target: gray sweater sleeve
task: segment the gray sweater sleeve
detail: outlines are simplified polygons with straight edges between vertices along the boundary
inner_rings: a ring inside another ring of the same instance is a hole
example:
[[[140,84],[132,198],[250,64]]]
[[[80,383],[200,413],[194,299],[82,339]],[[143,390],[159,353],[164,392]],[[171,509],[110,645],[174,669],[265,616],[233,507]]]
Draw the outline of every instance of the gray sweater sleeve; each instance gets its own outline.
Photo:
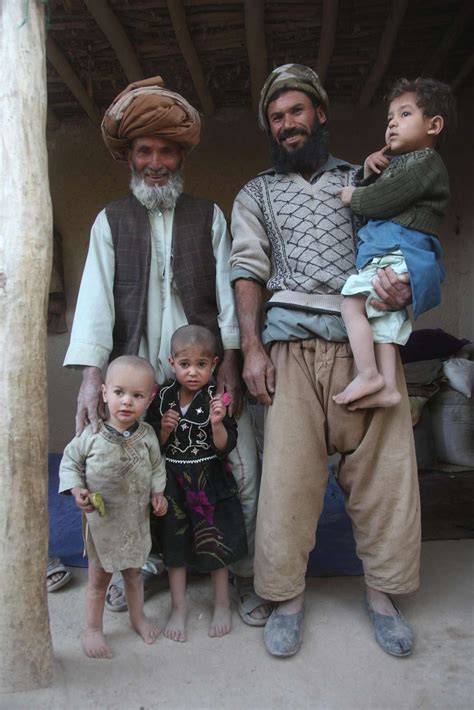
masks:
[[[232,282],[246,274],[251,278],[265,285],[270,276],[271,270],[270,254],[271,250],[264,223],[261,208],[245,187],[238,194],[234,203],[232,214],[231,230],[233,241],[230,263],[231,267],[231,278]]]

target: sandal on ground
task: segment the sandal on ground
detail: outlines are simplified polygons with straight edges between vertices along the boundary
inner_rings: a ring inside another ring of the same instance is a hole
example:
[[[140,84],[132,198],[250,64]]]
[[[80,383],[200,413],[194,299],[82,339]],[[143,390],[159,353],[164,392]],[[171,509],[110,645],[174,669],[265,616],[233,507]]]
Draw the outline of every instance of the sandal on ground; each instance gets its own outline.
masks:
[[[123,577],[120,575],[110,583],[106,593],[105,606],[109,611],[116,612],[122,612],[127,611],[128,607],[125,594]],[[141,571],[144,587],[144,601],[152,595],[167,588],[169,584],[167,571],[164,568],[156,573],[150,570],[143,567]],[[112,602],[112,595],[113,595],[115,603]]]
[[[230,593],[231,597],[236,604],[238,612],[243,622],[250,626],[259,627],[264,627],[271,613],[271,611],[266,617],[258,619],[253,617],[252,614],[256,609],[267,606],[273,607],[273,603],[262,598],[255,591],[253,585],[253,578],[247,578],[237,584],[235,576],[230,582]]]
[[[266,649],[271,655],[279,657],[286,657],[294,655],[298,652],[301,647],[303,632],[304,608],[297,612],[285,615],[278,613],[278,606],[273,611],[265,626],[264,635],[264,641]]]
[[[60,573],[62,576],[58,580],[47,585],[47,592],[53,592],[67,584],[72,578],[72,574],[66,567],[58,557],[48,557],[47,574],[47,581],[54,575]]]
[[[381,614],[375,611],[370,604],[367,594],[365,594],[364,600],[366,609],[374,627],[376,641],[383,650],[391,655],[399,657],[404,657],[411,654],[413,645],[413,634],[408,622],[390,597],[389,598],[398,615],[390,616]]]

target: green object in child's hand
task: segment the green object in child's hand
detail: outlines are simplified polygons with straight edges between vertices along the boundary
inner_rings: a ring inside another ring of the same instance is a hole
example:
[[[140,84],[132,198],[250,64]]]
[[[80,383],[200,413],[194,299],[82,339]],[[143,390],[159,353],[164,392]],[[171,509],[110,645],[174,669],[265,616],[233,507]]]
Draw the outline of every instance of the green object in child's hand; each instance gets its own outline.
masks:
[[[89,495],[90,501],[101,517],[106,516],[106,510],[104,501],[102,496],[100,492],[94,492]]]

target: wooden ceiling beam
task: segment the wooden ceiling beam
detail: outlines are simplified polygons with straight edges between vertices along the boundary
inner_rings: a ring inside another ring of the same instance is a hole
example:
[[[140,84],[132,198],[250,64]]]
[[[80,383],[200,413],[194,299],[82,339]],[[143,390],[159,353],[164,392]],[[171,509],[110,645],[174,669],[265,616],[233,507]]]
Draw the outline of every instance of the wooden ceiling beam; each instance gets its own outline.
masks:
[[[458,91],[463,82],[467,77],[474,69],[474,52],[467,60],[463,65],[451,84],[452,91],[455,93]]]
[[[182,0],[167,0],[168,8],[175,35],[189,71],[195,88],[201,103],[204,114],[208,116],[214,114],[215,110],[214,102],[211,94],[208,88],[203,69],[187,26],[186,15],[183,2]]]
[[[317,72],[323,85],[325,81],[328,67],[333,53],[335,42],[337,21],[339,0],[323,0],[322,19],[317,65]]]
[[[377,57],[359,97],[358,106],[358,110],[363,110],[369,105],[377,90],[383,77],[391,57],[395,44],[399,28],[403,20],[408,4],[408,0],[392,0],[391,7],[386,22],[379,46]]]
[[[46,43],[46,51],[48,60],[68,87],[84,110],[95,124],[100,124],[101,116],[99,109],[90,97],[65,55],[50,35],[48,35]]]
[[[255,111],[258,109],[261,89],[267,76],[268,70],[268,63],[265,38],[265,19],[264,0],[244,0],[245,31],[250,70],[250,80],[251,88],[252,106]]]
[[[449,52],[466,28],[474,14],[474,3],[470,0],[465,0],[451,25],[444,36],[441,42],[431,56],[423,68],[423,75],[426,76],[434,77],[446,58]]]
[[[84,3],[100,28],[109,41],[123,69],[129,83],[144,79],[144,74],[134,49],[123,27],[115,13],[112,10],[106,0],[84,0]]]

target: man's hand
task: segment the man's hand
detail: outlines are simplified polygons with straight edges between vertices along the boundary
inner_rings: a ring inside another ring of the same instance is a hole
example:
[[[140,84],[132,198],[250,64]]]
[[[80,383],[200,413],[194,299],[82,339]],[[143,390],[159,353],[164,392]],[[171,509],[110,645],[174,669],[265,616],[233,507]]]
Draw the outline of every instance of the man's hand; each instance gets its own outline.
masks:
[[[153,510],[153,515],[160,517],[165,515],[167,511],[168,507],[168,502],[163,493],[155,493],[157,492],[151,494],[151,503]]]
[[[175,430],[180,418],[179,413],[173,409],[168,409],[164,414],[162,418],[161,423],[159,439],[161,445],[164,445],[173,431]]]
[[[345,186],[339,194],[339,196],[342,202],[345,206],[350,206],[352,198],[353,193],[355,189],[355,187],[351,186]]]
[[[75,500],[76,504],[82,512],[92,512],[96,509],[90,501],[90,494],[88,490],[77,486],[71,489],[71,493]]]
[[[273,364],[262,345],[246,351],[245,356],[243,374],[244,379],[251,394],[258,399],[258,401],[266,405],[271,405],[275,388],[275,370]]]
[[[390,145],[385,145],[382,149],[371,154],[367,157],[364,163],[364,178],[366,179],[373,174],[381,174],[388,166],[390,164],[391,158],[385,154],[390,150]]]
[[[85,426],[90,423],[94,433],[97,433],[99,418],[105,418],[105,409],[101,395],[101,389],[103,382],[100,368],[90,366],[84,368],[82,383],[78,394],[77,405],[77,410],[75,422],[76,428],[76,436],[80,436]]]
[[[408,273],[396,274],[389,266],[384,269],[379,269],[377,278],[373,280],[372,284],[380,300],[371,299],[371,305],[381,311],[393,311],[402,309],[412,303],[412,293]]]
[[[239,372],[239,350],[224,350],[223,360],[219,366],[217,373],[217,387],[216,394],[220,395],[225,391],[231,395],[232,400],[228,407],[229,416],[235,415],[237,419],[242,412],[243,402],[243,392],[241,380]]]

